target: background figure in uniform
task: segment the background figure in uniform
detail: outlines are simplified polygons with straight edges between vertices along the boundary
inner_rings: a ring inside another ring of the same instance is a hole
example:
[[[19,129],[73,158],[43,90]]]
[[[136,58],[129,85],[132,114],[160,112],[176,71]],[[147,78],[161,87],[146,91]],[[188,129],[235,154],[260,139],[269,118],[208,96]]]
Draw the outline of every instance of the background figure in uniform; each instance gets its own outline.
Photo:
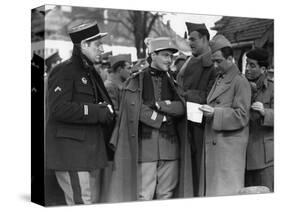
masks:
[[[110,98],[99,75],[94,68],[93,64],[98,57],[103,51],[101,39],[108,33],[100,33],[97,23],[79,25],[71,29],[69,34],[71,39],[74,44],[73,53],[71,58],[55,67],[49,78],[48,100],[49,114],[47,125],[46,156],[47,160],[47,168],[55,171],[56,177],[60,186],[64,192],[67,205],[80,204],[91,204],[99,201],[100,191],[100,170],[107,166],[108,161],[112,156],[108,147],[108,137],[112,133],[109,131],[114,123],[114,112]]]
[[[210,36],[205,24],[198,24],[186,22],[187,30],[188,30],[190,46],[192,51],[192,55],[186,61],[179,72],[177,77],[177,81],[183,90],[183,95],[186,101],[202,104],[206,104],[208,94],[215,80],[216,76],[216,72],[213,66],[211,58],[211,52],[209,46],[209,40]],[[194,190],[195,196],[198,196],[199,182],[200,171],[202,154],[203,146],[203,136],[204,132],[205,120],[203,120],[201,124],[189,121],[188,124],[189,139],[192,144],[192,160],[193,170]]]
[[[116,112],[116,114],[118,114],[120,101],[121,101],[121,90],[125,81],[127,80],[130,75],[131,65],[131,55],[129,54],[122,54],[118,55],[109,57],[109,60],[111,67],[108,71],[109,75],[108,73],[107,79],[104,82],[105,86],[112,101]]]
[[[45,199],[46,205],[66,205],[65,201],[64,194],[57,181],[55,174],[56,173],[52,170],[47,169],[45,172]],[[60,57],[59,52],[56,52],[51,55],[45,60],[45,64],[44,83],[44,104],[46,107],[47,103],[47,102],[48,90],[47,92],[48,86],[48,78],[51,73],[52,69],[61,62],[62,58]],[[44,124],[44,132],[46,132],[46,125],[48,114],[47,107],[44,108],[45,115],[43,116],[45,117]]]
[[[176,79],[177,75],[179,72],[181,68],[185,62],[187,58],[185,55],[181,55],[181,54],[177,56],[173,62],[171,66],[171,68],[172,74],[174,79]]]
[[[111,143],[116,147],[114,163],[115,167],[114,171],[113,169],[108,202],[141,200],[164,199],[172,198],[176,196],[176,189],[178,185],[177,195],[182,197],[193,196],[190,148],[187,138],[186,126],[185,105],[184,101],[180,96],[178,92],[174,81],[170,74],[169,68],[172,61],[172,55],[178,51],[173,45],[170,38],[157,38],[149,40],[148,45],[150,62],[148,67],[143,70],[132,75],[126,82],[122,91],[122,99],[120,107],[120,117],[113,135]]]
[[[42,112],[44,109],[44,59],[37,54],[33,54],[31,62],[31,112],[32,110],[31,117],[31,126],[32,130],[31,137],[31,200],[34,202],[42,202],[44,199],[44,193],[41,191],[44,191],[44,142],[43,144],[44,138],[44,134],[41,132],[44,132],[44,116]]]
[[[242,76],[238,68],[233,61],[233,53],[230,42],[222,35],[216,35],[210,43],[212,54],[212,60],[215,66],[218,70],[218,77],[207,98],[207,105],[203,105],[201,108],[206,119],[204,146],[204,154],[200,182],[200,195],[208,196],[231,195],[237,194],[244,186],[244,179],[246,159],[246,151],[248,140],[249,131],[248,127],[251,96],[251,91],[249,83],[246,78]]]
[[[247,164],[246,179],[245,186],[265,186],[269,188],[272,193],[274,189],[274,154],[273,136],[274,118],[274,85],[272,80],[267,77],[268,59],[268,53],[265,49],[257,48],[250,51],[246,54],[247,58],[246,72],[246,76],[251,85],[252,91],[252,97],[250,114],[249,135],[249,141],[247,149]]]

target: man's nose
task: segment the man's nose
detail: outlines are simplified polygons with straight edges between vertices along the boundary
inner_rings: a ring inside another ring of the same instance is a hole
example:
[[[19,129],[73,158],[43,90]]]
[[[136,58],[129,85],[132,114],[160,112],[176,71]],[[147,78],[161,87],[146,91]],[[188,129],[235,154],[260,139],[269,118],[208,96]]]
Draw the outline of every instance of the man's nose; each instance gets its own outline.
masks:
[[[98,49],[99,49],[99,51],[103,53],[104,51],[103,45],[100,45]]]
[[[214,67],[217,68],[218,68],[218,63],[216,62],[214,62]]]

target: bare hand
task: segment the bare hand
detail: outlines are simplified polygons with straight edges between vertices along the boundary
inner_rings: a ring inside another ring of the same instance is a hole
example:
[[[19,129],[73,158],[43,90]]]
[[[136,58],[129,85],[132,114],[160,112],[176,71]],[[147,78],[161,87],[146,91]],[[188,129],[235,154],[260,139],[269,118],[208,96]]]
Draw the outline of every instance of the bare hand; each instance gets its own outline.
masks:
[[[199,108],[203,113],[204,116],[209,117],[213,117],[214,113],[214,108],[208,105],[203,105],[201,106],[203,107]]]
[[[260,113],[263,117],[265,114],[264,106],[263,103],[259,102],[255,102],[251,105],[251,109],[255,110],[256,111],[260,112]]]

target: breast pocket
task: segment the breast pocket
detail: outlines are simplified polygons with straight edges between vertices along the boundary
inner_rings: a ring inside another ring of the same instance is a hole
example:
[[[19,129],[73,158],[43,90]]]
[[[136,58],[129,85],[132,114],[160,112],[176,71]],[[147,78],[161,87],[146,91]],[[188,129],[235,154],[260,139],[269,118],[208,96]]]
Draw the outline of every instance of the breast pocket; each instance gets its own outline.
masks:
[[[92,95],[94,94],[92,86],[91,86],[88,81],[87,84],[82,84],[84,83],[77,81],[79,82],[75,82],[76,91],[79,93],[87,95]]]
[[[87,103],[90,102],[94,102],[96,101],[94,91],[88,80],[86,84],[85,84],[80,80],[75,82],[75,92],[73,98],[74,101]]]

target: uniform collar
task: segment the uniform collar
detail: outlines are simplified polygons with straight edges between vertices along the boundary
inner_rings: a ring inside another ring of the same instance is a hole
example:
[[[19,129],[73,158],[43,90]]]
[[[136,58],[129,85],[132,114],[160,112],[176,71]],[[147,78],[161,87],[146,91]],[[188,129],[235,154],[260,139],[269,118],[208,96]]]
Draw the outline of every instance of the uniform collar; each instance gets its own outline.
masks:
[[[205,53],[196,57],[195,57],[192,55],[191,57],[196,60],[200,60],[202,62],[202,66],[205,67],[209,67],[213,65],[213,63],[211,59],[211,52],[210,50]]]
[[[149,67],[149,72],[151,76],[160,77],[161,77],[166,74],[164,73],[167,71],[162,71],[154,68],[150,66]]]
[[[84,69],[86,70],[89,69],[93,69],[94,67],[93,63],[83,54],[82,54],[81,50],[77,47],[74,46],[72,56],[72,60],[77,63]]]

